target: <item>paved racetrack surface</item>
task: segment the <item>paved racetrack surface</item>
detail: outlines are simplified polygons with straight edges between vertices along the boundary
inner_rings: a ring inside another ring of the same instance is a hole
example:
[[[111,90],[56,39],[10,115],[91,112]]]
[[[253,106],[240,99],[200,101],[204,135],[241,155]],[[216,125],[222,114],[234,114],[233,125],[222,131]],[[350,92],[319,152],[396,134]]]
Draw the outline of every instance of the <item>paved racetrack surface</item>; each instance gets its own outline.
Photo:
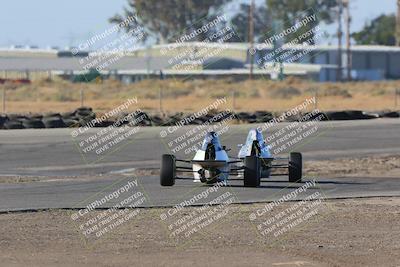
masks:
[[[139,190],[147,199],[139,206],[171,206],[185,201],[189,201],[203,192],[208,192],[209,186],[198,184],[188,180],[179,180],[174,187],[162,188],[159,184],[159,178],[155,176],[135,176],[129,174],[136,169],[159,169],[160,159],[162,153],[171,153],[177,146],[168,144],[179,143],[175,139],[193,130],[196,126],[185,126],[175,130],[170,127],[155,127],[141,128],[134,134],[103,153],[84,153],[78,145],[103,129],[97,128],[89,130],[75,137],[70,136],[74,129],[5,130],[0,132],[0,176],[36,176],[57,177],[57,179],[41,182],[12,183],[14,184],[0,183],[0,211],[57,208],[82,208],[96,200],[104,198],[130,182],[138,183],[127,192],[122,193],[115,199],[109,199],[102,207],[110,207]],[[315,131],[295,144],[282,151],[278,156],[286,156],[289,151],[299,151],[303,153],[303,160],[347,158],[381,154],[400,154],[400,119],[376,119],[376,120],[319,122]],[[324,197],[330,198],[345,197],[400,196],[400,184],[397,179],[377,177],[371,178],[309,177],[306,172],[302,183],[292,184],[287,181],[287,176],[277,176],[263,182],[261,188],[243,188],[241,180],[231,180],[228,187],[221,188],[205,197],[199,197],[191,204],[198,205],[206,203],[218,195],[228,192],[235,196],[235,202],[245,203],[277,200],[296,189],[307,186],[309,192],[318,192]],[[248,129],[263,125],[232,125],[221,136],[222,143],[232,149],[231,154],[236,156],[238,149],[237,144],[244,143]],[[264,137],[275,134],[290,123],[280,123],[266,129]],[[184,149],[178,150],[177,157],[188,158],[193,156],[192,152]],[[300,192],[295,199],[305,197]],[[317,182],[309,186],[313,178]],[[160,132],[165,135],[164,139],[160,137]],[[88,179],[78,179],[84,176]]]

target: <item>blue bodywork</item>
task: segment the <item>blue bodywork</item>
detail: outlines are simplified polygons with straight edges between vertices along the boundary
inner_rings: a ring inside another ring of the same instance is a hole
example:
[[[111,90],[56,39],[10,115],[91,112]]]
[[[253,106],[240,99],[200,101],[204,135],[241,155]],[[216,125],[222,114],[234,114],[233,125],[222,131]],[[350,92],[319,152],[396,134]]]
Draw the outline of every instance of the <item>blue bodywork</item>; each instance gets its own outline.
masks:
[[[218,137],[216,133],[214,132],[208,132],[205,136],[203,140],[202,147],[201,145],[201,150],[206,151],[208,145],[211,144],[214,146],[215,151],[220,151],[222,150],[222,146],[221,145]]]
[[[241,148],[238,154],[238,158],[244,158],[247,156],[251,156],[252,146],[253,148],[253,143],[255,140],[258,144],[260,149],[260,153],[259,157],[262,158],[271,158],[272,156],[270,152],[269,146],[264,142],[264,139],[262,134],[260,130],[255,129],[251,129],[249,132],[247,137],[246,142]]]

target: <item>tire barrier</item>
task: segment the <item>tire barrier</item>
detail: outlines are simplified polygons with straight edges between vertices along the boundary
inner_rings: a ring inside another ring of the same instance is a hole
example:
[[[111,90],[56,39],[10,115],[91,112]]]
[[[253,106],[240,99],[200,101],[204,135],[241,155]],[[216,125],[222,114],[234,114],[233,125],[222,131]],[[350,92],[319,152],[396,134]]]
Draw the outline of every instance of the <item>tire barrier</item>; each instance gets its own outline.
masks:
[[[232,115],[235,123],[251,124],[254,123],[266,123],[283,114],[279,113],[274,113],[266,111],[244,112],[232,113],[228,111],[219,113],[214,110],[208,114],[195,117],[191,114],[187,114],[180,112],[168,115],[150,114],[143,112],[136,113],[131,117],[129,113],[122,114],[116,118],[110,118],[105,121],[99,121],[93,124],[92,120],[96,118],[96,113],[89,107],[81,107],[74,111],[61,113],[29,114],[0,114],[0,129],[29,129],[79,127],[87,125],[94,127],[107,127],[113,125],[123,126],[126,125],[151,126],[195,125],[200,125],[208,122],[217,123]],[[315,113],[305,113],[292,116],[286,117],[284,121],[290,122],[299,120],[306,121],[312,120],[318,117],[321,121],[340,120],[360,120],[380,118],[400,118],[400,112],[396,111],[388,111],[366,112],[359,110],[346,110],[342,111],[330,111]],[[137,118],[142,118],[135,123],[131,123]],[[215,116],[222,113],[226,114],[223,116]]]
[[[21,121],[15,120],[9,120],[5,122],[3,127],[5,128],[3,129],[23,129],[25,128],[22,123]]]
[[[382,111],[377,113],[379,117],[386,118],[399,118],[400,116],[400,112],[390,111]]]
[[[27,119],[22,122],[22,124],[24,127],[25,128],[44,128],[46,127],[42,120],[38,119]]]
[[[42,121],[45,126],[45,128],[63,128],[67,127],[62,118],[60,117],[44,117]]]
[[[3,115],[0,115],[0,129],[2,129],[4,124],[8,119],[8,117]]]
[[[365,112],[357,110],[349,110],[345,111],[329,111],[325,112],[325,113],[329,120],[356,120],[373,119],[377,117]]]

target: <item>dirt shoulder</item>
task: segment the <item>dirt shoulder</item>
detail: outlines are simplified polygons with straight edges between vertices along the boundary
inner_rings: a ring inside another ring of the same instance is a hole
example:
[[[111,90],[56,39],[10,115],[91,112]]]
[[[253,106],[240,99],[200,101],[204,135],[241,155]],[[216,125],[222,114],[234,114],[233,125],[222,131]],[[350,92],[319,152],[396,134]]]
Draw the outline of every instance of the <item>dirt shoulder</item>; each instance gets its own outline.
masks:
[[[341,158],[333,160],[309,161],[304,161],[304,170],[307,175],[315,175],[327,177],[344,177],[348,176],[357,177],[378,177],[387,178],[391,177],[396,178],[400,177],[400,155],[377,155],[375,156],[352,158]]]
[[[79,226],[70,218],[74,211],[59,210],[27,213],[0,214],[0,256],[3,266],[127,266],[256,266],[400,266],[400,198],[373,198],[352,200],[331,200],[322,202],[318,209],[318,213],[279,237],[265,237],[257,230],[257,226],[264,218],[258,218],[254,221],[249,221],[249,215],[265,207],[265,204],[240,205],[231,205],[229,213],[218,222],[185,239],[172,238],[167,226],[160,219],[160,215],[166,212],[166,209],[141,209],[139,214],[134,218],[125,222],[97,239],[88,239],[80,232]],[[197,208],[186,208],[179,216],[184,216]],[[289,208],[295,203],[283,203],[281,209]],[[93,216],[103,211],[92,211]]]

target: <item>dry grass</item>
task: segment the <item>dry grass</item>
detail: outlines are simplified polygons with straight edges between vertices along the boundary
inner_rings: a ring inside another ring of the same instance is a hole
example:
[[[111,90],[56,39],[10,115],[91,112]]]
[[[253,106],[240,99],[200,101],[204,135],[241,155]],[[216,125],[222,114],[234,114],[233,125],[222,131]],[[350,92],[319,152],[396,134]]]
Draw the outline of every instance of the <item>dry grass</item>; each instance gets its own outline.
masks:
[[[400,81],[366,82],[332,83],[321,83],[301,80],[293,78],[289,78],[282,82],[266,80],[261,80],[237,82],[232,80],[204,80],[182,81],[172,79],[166,80],[145,80],[134,84],[124,85],[117,81],[110,80],[102,83],[76,84],[65,81],[58,81],[52,82],[40,81],[27,85],[21,85],[17,87],[6,85],[0,87],[7,89],[7,95],[6,112],[31,112],[68,111],[80,106],[80,88],[84,91],[85,100],[84,104],[92,107],[97,111],[107,111],[130,98],[136,96],[139,100],[138,107],[147,110],[159,110],[159,92],[162,87],[163,103],[163,110],[168,112],[183,111],[196,111],[213,102],[215,98],[227,97],[227,105],[220,108],[233,108],[232,96],[234,91],[236,96],[235,111],[253,111],[258,110],[281,111],[292,107],[317,93],[318,97],[318,108],[323,110],[346,109],[378,110],[383,109],[395,109],[394,102],[394,88],[400,88]]]

